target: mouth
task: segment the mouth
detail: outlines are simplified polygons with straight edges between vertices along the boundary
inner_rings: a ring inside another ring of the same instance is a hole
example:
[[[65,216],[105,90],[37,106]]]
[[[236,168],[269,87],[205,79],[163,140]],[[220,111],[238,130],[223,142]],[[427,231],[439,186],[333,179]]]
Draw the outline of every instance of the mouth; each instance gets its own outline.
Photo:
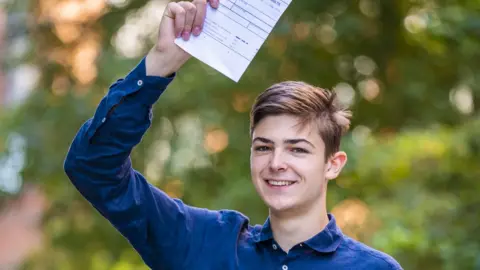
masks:
[[[266,182],[268,186],[273,187],[279,188],[292,186],[293,185],[297,183],[296,181],[279,180],[269,179],[265,179],[265,183]]]

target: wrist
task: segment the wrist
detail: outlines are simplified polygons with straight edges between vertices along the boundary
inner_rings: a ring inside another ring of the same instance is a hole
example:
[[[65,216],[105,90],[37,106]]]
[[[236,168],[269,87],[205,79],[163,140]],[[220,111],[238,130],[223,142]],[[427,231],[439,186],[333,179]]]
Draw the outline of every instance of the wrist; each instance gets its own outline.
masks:
[[[148,76],[169,77],[180,69],[181,64],[171,58],[169,54],[159,51],[154,48],[146,55],[146,75]]]

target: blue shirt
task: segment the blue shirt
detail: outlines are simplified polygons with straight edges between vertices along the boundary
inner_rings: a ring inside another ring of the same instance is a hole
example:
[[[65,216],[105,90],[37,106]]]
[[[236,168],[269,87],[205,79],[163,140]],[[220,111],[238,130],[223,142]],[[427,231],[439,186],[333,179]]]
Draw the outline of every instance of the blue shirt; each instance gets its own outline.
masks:
[[[152,106],[173,80],[174,76],[167,78],[146,76],[145,59],[123,79],[120,79],[111,86],[108,93],[102,100],[93,117],[83,124],[72,143],[65,161],[64,168],[70,180],[79,191],[132,245],[151,269],[173,269],[220,270],[239,269],[258,270],[343,269],[394,270],[402,267],[390,256],[371,248],[344,235],[336,224],[334,216],[329,213],[329,222],[325,229],[312,238],[293,247],[287,255],[274,240],[268,218],[264,225],[250,225],[247,217],[238,212],[231,210],[214,211],[190,206],[177,199],[170,198],[162,191],[147,182],[143,175],[132,168],[130,157],[131,149],[138,144],[151,124]]]

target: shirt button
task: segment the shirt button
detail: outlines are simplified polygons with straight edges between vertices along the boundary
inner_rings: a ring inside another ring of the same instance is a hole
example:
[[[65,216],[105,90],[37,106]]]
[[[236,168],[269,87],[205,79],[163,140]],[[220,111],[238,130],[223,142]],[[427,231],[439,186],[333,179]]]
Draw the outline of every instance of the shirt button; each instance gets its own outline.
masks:
[[[288,266],[287,265],[283,265],[282,268],[282,270],[288,270]]]
[[[303,244],[300,244],[300,247],[303,247]]]
[[[138,80],[137,83],[138,86],[142,86],[143,85],[143,81],[142,80]]]
[[[277,245],[275,244],[273,244],[272,247],[274,250],[277,250]]]
[[[106,118],[103,118],[101,121],[103,124],[106,120]]]

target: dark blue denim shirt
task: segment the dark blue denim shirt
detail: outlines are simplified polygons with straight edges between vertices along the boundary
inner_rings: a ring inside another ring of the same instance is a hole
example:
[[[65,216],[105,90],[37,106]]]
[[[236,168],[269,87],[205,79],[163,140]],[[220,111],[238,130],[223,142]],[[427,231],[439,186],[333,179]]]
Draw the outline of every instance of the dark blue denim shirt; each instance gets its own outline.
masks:
[[[79,191],[132,245],[151,269],[175,269],[218,270],[240,269],[251,270],[349,269],[388,270],[401,269],[400,265],[389,255],[375,250],[344,235],[336,224],[334,216],[329,213],[329,222],[325,229],[314,237],[295,246],[286,254],[274,240],[268,218],[264,225],[251,225],[246,217],[240,213],[232,210],[215,211],[193,207],[185,204],[180,200],[170,198],[162,191],[147,182],[143,175],[132,168],[130,157],[131,151],[141,140],[151,123],[153,105],[175,77],[166,78],[146,76],[145,59],[125,77],[114,83],[99,105],[93,118],[89,119],[80,129],[71,146],[64,165],[66,173],[73,184]]]

